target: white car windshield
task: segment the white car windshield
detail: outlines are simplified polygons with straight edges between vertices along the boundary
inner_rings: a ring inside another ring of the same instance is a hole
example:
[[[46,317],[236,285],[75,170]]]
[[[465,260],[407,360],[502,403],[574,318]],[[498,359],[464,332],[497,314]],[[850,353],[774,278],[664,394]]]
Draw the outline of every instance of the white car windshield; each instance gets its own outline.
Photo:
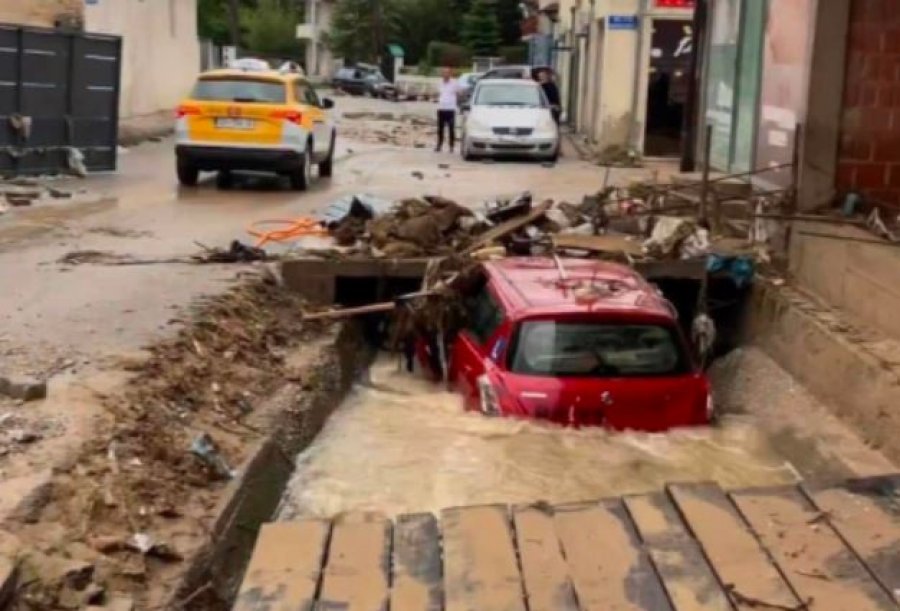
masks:
[[[477,90],[474,105],[479,106],[507,106],[542,107],[546,105],[541,89],[535,85],[528,85],[508,83],[498,83],[494,84],[482,84]]]

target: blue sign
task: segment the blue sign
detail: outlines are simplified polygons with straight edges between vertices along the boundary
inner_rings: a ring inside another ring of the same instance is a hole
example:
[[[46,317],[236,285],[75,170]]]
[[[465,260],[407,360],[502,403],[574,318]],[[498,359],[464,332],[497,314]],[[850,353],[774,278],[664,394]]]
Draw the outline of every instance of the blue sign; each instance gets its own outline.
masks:
[[[635,15],[610,15],[607,19],[609,30],[635,30],[638,28],[639,18]]]

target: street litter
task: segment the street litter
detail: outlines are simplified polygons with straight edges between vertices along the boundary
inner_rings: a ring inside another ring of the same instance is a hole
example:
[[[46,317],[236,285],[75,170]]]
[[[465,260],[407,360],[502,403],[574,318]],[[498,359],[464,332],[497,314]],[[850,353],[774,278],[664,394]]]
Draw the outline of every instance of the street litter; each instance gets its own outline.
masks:
[[[213,439],[208,433],[201,433],[192,441],[190,449],[192,453],[203,461],[212,471],[216,475],[224,479],[232,479],[236,476],[236,472],[230,468]]]

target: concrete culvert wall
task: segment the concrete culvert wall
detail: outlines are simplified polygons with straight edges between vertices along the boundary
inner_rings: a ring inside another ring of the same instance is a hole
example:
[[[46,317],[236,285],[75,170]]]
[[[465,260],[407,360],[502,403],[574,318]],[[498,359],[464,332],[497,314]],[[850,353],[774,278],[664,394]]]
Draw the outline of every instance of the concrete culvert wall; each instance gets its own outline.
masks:
[[[293,383],[289,381],[269,400],[265,410],[271,414],[272,425],[268,436],[259,443],[241,469],[241,476],[231,484],[218,507],[208,543],[198,555],[170,600],[171,609],[229,609],[252,551],[259,526],[272,519],[294,466],[294,457],[315,438],[332,412],[340,403],[360,373],[368,366],[372,353],[364,340],[361,325],[350,322],[339,328],[303,371],[302,379]]]

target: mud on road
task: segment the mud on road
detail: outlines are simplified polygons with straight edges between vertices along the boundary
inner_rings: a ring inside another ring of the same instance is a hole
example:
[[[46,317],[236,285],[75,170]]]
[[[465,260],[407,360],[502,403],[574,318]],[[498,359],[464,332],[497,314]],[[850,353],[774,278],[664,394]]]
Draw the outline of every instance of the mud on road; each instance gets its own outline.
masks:
[[[272,430],[285,430],[304,420],[290,417],[300,402],[293,400],[284,406],[268,401],[275,391],[292,383],[300,393],[313,394],[321,388],[336,389],[340,367],[315,368],[318,360],[327,359],[336,336],[326,328],[301,323],[303,302],[281,289],[269,273],[241,283],[225,294],[200,301],[175,337],[150,347],[148,359],[124,365],[131,371],[127,383],[101,399],[105,414],[79,453],[57,468],[3,524],[23,560],[15,609],[74,608],[122,595],[135,601],[137,608],[156,608],[169,600],[196,553],[208,542],[210,530],[237,471]]]

